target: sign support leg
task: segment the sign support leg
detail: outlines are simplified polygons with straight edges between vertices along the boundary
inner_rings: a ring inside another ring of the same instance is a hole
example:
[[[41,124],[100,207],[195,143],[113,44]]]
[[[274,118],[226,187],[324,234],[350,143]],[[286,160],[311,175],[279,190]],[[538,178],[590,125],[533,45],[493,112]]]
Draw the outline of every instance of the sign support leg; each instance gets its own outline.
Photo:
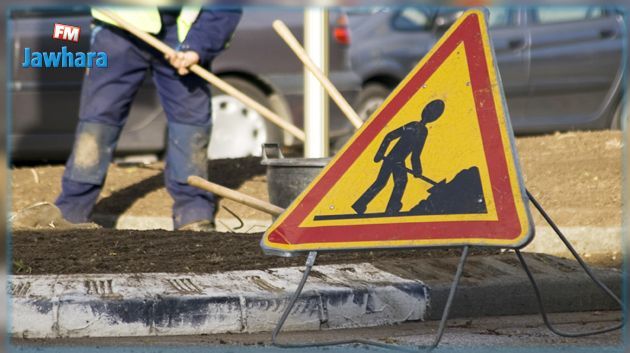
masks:
[[[445,331],[451,307],[461,278],[463,273],[464,266],[468,256],[469,252],[469,246],[464,246],[457,270],[450,289],[448,298],[444,308],[438,331],[433,343],[429,348],[429,350],[435,349],[439,344]]]
[[[582,268],[594,283],[611,298],[620,305],[621,310],[624,311],[624,305],[618,296],[600,280],[599,280],[573,247],[569,241],[564,235],[559,228],[529,191],[527,191],[527,195],[530,201],[561,240]],[[625,314],[621,322],[617,325],[599,330],[583,332],[566,332],[560,331],[553,326],[550,321],[545,310],[541,292],[520,250],[516,249],[515,252],[532,285],[544,323],[550,331],[559,336],[564,337],[582,337],[600,334],[620,329],[625,325]]]
[[[368,340],[346,340],[312,343],[297,343],[293,344],[285,343],[280,343],[277,337],[301,294],[315,262],[317,255],[317,251],[313,251],[308,254],[305,266],[305,270],[296,290],[290,299],[288,304],[272,333],[272,345],[283,348],[305,348],[331,346],[341,345],[360,344],[408,352],[417,352],[416,350],[412,350],[397,346]],[[464,246],[460,259],[443,313],[437,334],[431,346],[420,346],[420,348],[432,350],[438,346],[444,333],[453,301],[461,278],[463,273],[464,266],[468,256],[470,247]]]
[[[272,345],[282,348],[306,348],[330,346],[353,344],[361,344],[397,350],[401,350],[400,348],[387,344],[365,340],[351,340],[335,341],[312,343],[294,343],[296,344],[282,343],[278,342],[277,336],[280,332],[303,290],[305,284],[315,263],[317,255],[317,251],[311,251],[308,255],[305,266],[305,270],[298,286],[272,333]]]
[[[289,315],[301,293],[313,267],[317,256],[317,252],[313,251],[308,254],[305,266],[305,269],[302,277],[295,292],[291,298],[286,308],[278,322],[272,333],[272,344],[279,347],[286,348],[292,348],[297,346],[290,344],[282,344],[277,341],[277,337],[279,333],[284,325]]]

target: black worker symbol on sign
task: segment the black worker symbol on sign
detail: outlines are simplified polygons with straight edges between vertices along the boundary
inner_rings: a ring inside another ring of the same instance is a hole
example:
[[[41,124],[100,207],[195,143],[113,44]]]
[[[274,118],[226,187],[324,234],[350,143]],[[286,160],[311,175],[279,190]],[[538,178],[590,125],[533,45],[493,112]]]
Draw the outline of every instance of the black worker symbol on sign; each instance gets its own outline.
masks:
[[[460,171],[452,180],[436,182],[424,175],[421,158],[423,149],[429,135],[428,125],[438,120],[443,114],[445,110],[445,101],[437,99],[430,102],[423,108],[420,120],[410,122],[388,133],[384,138],[374,158],[374,163],[380,163],[380,169],[374,181],[354,203],[351,207],[357,214],[347,215],[325,215],[315,216],[315,220],[411,216],[415,215],[460,214],[487,213],[478,166],[473,166]],[[408,183],[409,174],[431,185],[428,191],[430,197],[418,200],[418,204],[407,211],[401,211],[403,204],[402,200]],[[393,179],[393,188],[385,210],[379,210],[375,213],[366,213],[369,203],[380,193],[384,191],[390,179]],[[406,161],[411,157],[411,169],[407,166]]]
[[[421,154],[427,138],[428,130],[426,125],[432,123],[442,116],[445,108],[445,102],[438,99],[432,101],[426,105],[422,112],[420,121],[413,121],[388,133],[382,142],[374,158],[375,163],[382,162],[380,171],[375,181],[351,207],[359,214],[364,214],[368,205],[378,193],[384,189],[389,179],[393,176],[394,187],[385,211],[388,215],[400,212],[402,205],[402,197],[407,185],[409,173],[434,185],[435,183],[422,175]],[[411,169],[406,168],[406,160],[411,154]],[[393,140],[397,140],[389,154],[385,154]]]

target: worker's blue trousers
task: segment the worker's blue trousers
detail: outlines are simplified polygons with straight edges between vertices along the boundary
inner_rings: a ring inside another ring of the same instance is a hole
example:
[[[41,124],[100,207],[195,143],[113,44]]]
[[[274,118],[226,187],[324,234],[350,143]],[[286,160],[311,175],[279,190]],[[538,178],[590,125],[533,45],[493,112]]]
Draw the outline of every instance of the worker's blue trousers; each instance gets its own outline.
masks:
[[[186,181],[188,176],[195,175],[207,178],[206,153],[211,125],[210,114],[210,91],[207,83],[193,74],[180,77],[160,53],[120,30],[109,26],[97,26],[92,37],[91,51],[108,53],[108,68],[92,68],[86,74],[82,87],[79,124],[77,129],[73,151],[67,163],[62,182],[62,191],[56,202],[67,220],[78,223],[87,221],[99,195],[121,131],[127,118],[131,104],[147,73],[151,73],[168,120],[168,140],[165,175],[166,187],[174,200],[173,219],[175,228],[201,220],[211,220],[214,214],[215,202],[213,195],[189,186]],[[165,28],[158,37],[174,48],[178,45],[176,25]]]

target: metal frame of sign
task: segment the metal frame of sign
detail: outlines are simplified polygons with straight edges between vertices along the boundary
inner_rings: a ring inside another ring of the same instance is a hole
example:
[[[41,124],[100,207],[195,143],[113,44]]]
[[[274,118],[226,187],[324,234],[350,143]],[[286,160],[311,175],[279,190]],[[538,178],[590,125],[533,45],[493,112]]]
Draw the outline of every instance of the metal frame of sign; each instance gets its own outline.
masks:
[[[451,307],[472,245],[512,247],[532,286],[545,324],[554,334],[564,337],[580,337],[596,335],[621,329],[625,324],[625,315],[620,323],[590,331],[574,332],[559,331],[550,321],[544,308],[542,295],[536,281],[519,249],[533,238],[533,225],[526,203],[530,201],[571,253],[592,281],[624,310],[624,304],[618,296],[597,278],[543,208],[525,188],[518,168],[516,152],[515,152],[509,119],[505,118],[502,134],[502,143],[509,142],[510,153],[506,153],[507,158],[511,156],[513,169],[509,177],[519,180],[515,187],[522,200],[527,223],[519,242],[510,245],[492,244],[471,244],[467,243],[453,244],[446,244],[454,247],[458,245],[463,249],[448,295],[436,335],[430,344],[420,345],[413,350],[380,342],[361,339],[351,339],[335,341],[300,343],[281,343],[278,337],[303,290],[317,257],[318,251],[323,250],[341,249],[350,250],[355,248],[342,246],[334,248],[318,247],[311,249],[307,246],[296,249],[290,246],[279,246],[269,241],[268,236],[278,232],[278,225],[287,222],[287,211],[272,227],[272,231],[265,234],[261,245],[265,251],[286,255],[293,255],[293,252],[309,249],[302,278],[272,333],[272,344],[277,347],[290,348],[302,348],[360,344],[403,351],[416,352],[418,348],[430,351],[438,346],[444,334]],[[474,17],[481,28],[486,58],[492,60],[486,66],[498,72],[488,37],[487,26],[484,14],[478,10],[470,10],[459,19],[438,43],[428,56],[430,59],[422,61],[414,72],[422,68],[426,61],[433,60],[433,56],[451,37],[453,33],[461,29],[469,18]],[[335,170],[329,166],[322,173],[289,209],[290,212],[299,212],[304,213],[302,201],[311,190],[317,187],[317,183]],[[378,119],[378,111],[364,127],[355,139],[346,146],[339,157],[334,160],[330,165],[343,158],[344,153],[354,147],[354,141],[360,138],[365,130],[369,129],[374,120]],[[497,92],[502,92],[500,77],[494,78],[496,84],[490,87],[495,104],[497,101]],[[375,247],[391,247],[414,246],[407,243],[403,245],[399,244],[375,244]],[[508,114],[504,99],[500,101],[504,114]],[[399,92],[408,79],[395,92]],[[475,35],[467,32],[468,37]]]

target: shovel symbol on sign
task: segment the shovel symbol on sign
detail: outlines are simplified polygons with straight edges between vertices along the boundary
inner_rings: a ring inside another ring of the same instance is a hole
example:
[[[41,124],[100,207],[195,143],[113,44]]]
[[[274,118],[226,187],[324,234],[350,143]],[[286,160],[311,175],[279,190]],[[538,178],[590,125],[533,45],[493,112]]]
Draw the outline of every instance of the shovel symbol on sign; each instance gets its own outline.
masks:
[[[417,177],[417,178],[422,180],[433,186],[427,190],[430,193],[433,188],[439,185],[442,185],[446,183],[446,179],[441,180],[443,181],[437,182],[436,182],[429,178],[421,174]],[[407,167],[407,172],[410,174],[414,175],[415,174],[413,170],[408,168]]]

